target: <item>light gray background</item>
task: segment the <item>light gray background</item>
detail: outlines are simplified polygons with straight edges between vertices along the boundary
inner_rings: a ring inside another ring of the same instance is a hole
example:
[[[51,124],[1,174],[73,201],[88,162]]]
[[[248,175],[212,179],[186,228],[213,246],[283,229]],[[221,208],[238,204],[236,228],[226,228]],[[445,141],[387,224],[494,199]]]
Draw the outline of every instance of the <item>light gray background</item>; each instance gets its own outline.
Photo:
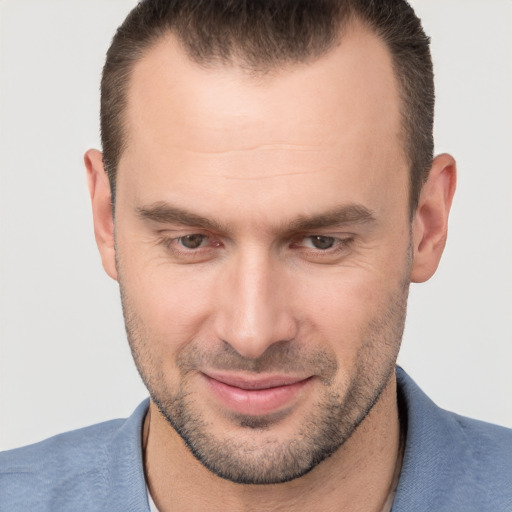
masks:
[[[146,393],[134,368],[125,337],[116,283],[104,275],[95,246],[82,157],[88,147],[98,147],[99,78],[105,52],[113,32],[135,1],[131,0],[0,0],[0,287],[0,449],[33,442],[62,431],[129,414]],[[401,363],[439,405],[470,416],[512,426],[512,206],[512,93],[512,2],[505,0],[417,0],[413,2],[431,38],[436,74],[437,95],[436,152],[450,151],[458,160],[459,184],[450,224],[450,234],[445,256],[436,276],[424,285],[413,285]]]

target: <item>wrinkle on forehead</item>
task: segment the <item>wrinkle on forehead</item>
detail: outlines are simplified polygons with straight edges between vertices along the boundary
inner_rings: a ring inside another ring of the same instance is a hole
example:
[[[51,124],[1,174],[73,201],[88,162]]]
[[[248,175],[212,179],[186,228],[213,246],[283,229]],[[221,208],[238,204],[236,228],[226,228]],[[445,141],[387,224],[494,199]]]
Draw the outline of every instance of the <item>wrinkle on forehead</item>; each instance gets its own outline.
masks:
[[[317,180],[330,181],[342,170],[340,163],[344,156],[340,154],[338,158],[333,158],[333,153],[323,148],[311,148],[302,150],[295,148],[274,149],[268,146],[264,149],[257,147],[245,150],[233,150],[213,152],[186,150],[182,150],[173,162],[176,180],[187,179],[201,179],[209,181],[214,186],[222,186],[220,180],[255,181],[278,179],[282,178],[317,176]],[[354,167],[359,166],[354,161]]]
[[[251,176],[236,174],[216,174],[214,178],[219,178],[227,180],[248,181],[255,181],[268,180],[277,178],[281,178],[293,176],[304,175],[310,175],[321,171],[315,170],[308,170],[310,171],[294,172],[292,171],[288,172],[278,173],[274,172],[269,175],[263,175]],[[209,174],[203,174],[199,173],[198,176],[201,177],[209,178],[212,176]]]
[[[284,151],[307,152],[316,152],[326,150],[322,147],[317,145],[309,145],[285,143],[269,143],[263,144],[249,145],[246,147],[234,149],[220,149],[216,150],[210,149],[208,150],[200,148],[193,148],[180,147],[179,150],[191,152],[198,154],[210,155],[225,154],[233,154],[235,155],[246,152],[269,151]]]

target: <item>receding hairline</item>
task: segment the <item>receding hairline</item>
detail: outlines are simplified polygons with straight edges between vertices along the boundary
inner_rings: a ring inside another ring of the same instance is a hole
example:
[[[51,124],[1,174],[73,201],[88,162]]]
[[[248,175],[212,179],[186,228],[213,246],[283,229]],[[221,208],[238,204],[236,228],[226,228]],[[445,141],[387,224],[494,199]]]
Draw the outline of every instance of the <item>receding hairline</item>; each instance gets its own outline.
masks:
[[[327,50],[314,55],[310,55],[300,60],[269,64],[253,67],[243,60],[243,56],[239,56],[229,60],[198,61],[192,58],[181,40],[173,30],[167,30],[154,39],[139,55],[130,68],[129,76],[126,81],[125,100],[125,106],[122,112],[123,140],[123,148],[119,160],[119,164],[128,144],[130,130],[127,122],[130,110],[130,99],[134,98],[132,90],[134,71],[142,61],[146,61],[151,54],[165,47],[177,50],[174,55],[181,59],[188,65],[197,66],[198,70],[212,71],[224,69],[228,71],[235,69],[242,72],[240,76],[250,82],[257,82],[269,79],[279,79],[279,75],[284,75],[301,67],[305,68],[330,55],[343,46],[344,40],[353,34],[371,38],[378,44],[388,57],[389,69],[393,88],[396,93],[397,105],[397,112],[400,118],[398,132],[398,142],[403,145],[402,150],[405,158],[408,162],[406,143],[407,134],[402,116],[402,98],[400,90],[400,83],[394,69],[393,57],[385,41],[379,36],[378,32],[358,18],[352,17],[350,21],[346,23],[334,42]]]
[[[317,48],[306,54],[295,57],[285,56],[269,60],[263,59],[259,60],[246,54],[243,48],[235,48],[232,54],[224,56],[214,54],[204,57],[193,52],[176,30],[171,27],[159,31],[157,35],[153,37],[149,43],[139,50],[129,69],[129,81],[136,65],[157,47],[166,44],[176,47],[186,61],[192,63],[205,70],[235,68],[244,72],[248,79],[257,79],[287,71],[298,67],[310,65],[328,55],[342,45],[344,40],[352,34],[360,32],[369,35],[379,42],[389,56],[391,64],[393,61],[393,56],[388,45],[380,33],[361,17],[355,13],[343,19],[343,23],[339,23],[333,38],[326,46]],[[398,87],[400,82],[396,81]]]
[[[126,147],[126,122],[127,90],[134,66],[166,35],[174,33],[191,61],[199,62],[204,67],[218,66],[223,62],[246,70],[248,75],[260,76],[295,66],[305,65],[326,54],[342,41],[345,30],[356,20],[380,41],[391,56],[392,72],[398,97],[403,145],[410,172],[410,211],[412,215],[416,209],[419,193],[428,176],[433,156],[433,120],[435,96],[430,48],[430,41],[412,7],[404,0],[385,0],[381,2],[354,0],[280,0],[265,2],[244,0],[243,4],[185,0],[141,0],[118,29],[107,53],[101,84],[101,139],[104,152],[103,161],[111,184],[112,202],[115,206],[116,178],[119,163]]]

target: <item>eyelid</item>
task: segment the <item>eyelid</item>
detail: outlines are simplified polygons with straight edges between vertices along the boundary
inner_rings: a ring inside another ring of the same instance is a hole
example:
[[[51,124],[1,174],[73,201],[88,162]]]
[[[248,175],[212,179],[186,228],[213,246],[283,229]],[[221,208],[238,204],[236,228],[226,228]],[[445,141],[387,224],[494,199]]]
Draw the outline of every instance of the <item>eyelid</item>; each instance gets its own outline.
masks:
[[[188,261],[192,263],[208,259],[211,251],[221,246],[222,244],[218,237],[213,237],[212,235],[201,230],[191,230],[175,232],[173,233],[174,230],[163,230],[157,242],[158,245],[162,245],[165,249],[171,253],[173,257],[184,260],[184,262]],[[194,235],[200,235],[206,237],[205,243],[195,249],[189,249],[179,244],[180,239]]]
[[[309,260],[313,263],[326,263],[324,264],[334,263],[347,256],[352,250],[355,237],[353,234],[350,234],[334,236],[330,234],[305,234],[298,237],[297,236],[292,244],[296,246],[291,248],[299,253],[305,260]],[[316,236],[320,236],[328,238],[333,238],[335,243],[332,247],[325,249],[321,249],[313,247],[309,247],[305,245],[301,245],[305,239]]]
[[[215,257],[217,250],[225,245],[221,237],[200,229],[175,230],[168,229],[159,231],[159,237],[157,244],[163,246],[171,256],[185,263],[196,263],[208,260]],[[332,263],[347,255],[351,250],[355,237],[354,233],[327,233],[311,232],[294,235],[287,243],[288,247],[298,255],[317,263]],[[325,249],[310,247],[304,244],[304,240],[313,237],[333,238],[334,242],[333,246]],[[180,239],[193,235],[200,235],[206,237],[205,242],[196,248],[188,249],[179,243]]]
[[[189,233],[181,234],[174,236],[163,235],[159,238],[159,242],[166,244],[170,244],[176,242],[177,244],[181,240],[187,237],[198,236],[204,237],[204,242],[209,242],[207,241],[214,239],[210,235],[203,233],[198,232]],[[192,248],[188,250],[193,250]],[[199,246],[203,247],[204,245]]]
[[[347,243],[354,239],[355,235],[351,233],[336,234],[328,233],[315,232],[313,233],[302,233],[298,235],[293,237],[292,243],[299,242],[307,239],[316,238],[314,237],[328,238],[332,239],[336,242],[341,243]]]
[[[192,234],[189,234],[180,236],[175,239],[176,242],[186,250],[192,251],[197,249],[197,250],[205,246],[205,245],[208,241],[208,236],[200,233],[196,233]],[[199,246],[191,248],[184,245],[184,239],[191,239],[194,237],[201,237],[200,244]]]

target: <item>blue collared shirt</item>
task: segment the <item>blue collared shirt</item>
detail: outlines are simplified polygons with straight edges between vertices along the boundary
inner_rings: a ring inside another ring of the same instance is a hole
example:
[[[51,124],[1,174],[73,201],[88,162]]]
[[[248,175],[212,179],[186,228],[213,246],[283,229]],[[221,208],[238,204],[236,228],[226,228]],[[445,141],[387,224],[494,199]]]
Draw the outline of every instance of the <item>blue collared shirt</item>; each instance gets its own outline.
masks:
[[[34,445],[0,453],[0,512],[106,511],[111,512],[150,511],[143,467],[141,440],[142,425],[149,403],[146,399],[127,420],[115,420],[59,435]],[[398,390],[401,413],[407,424],[406,444],[403,464],[392,512],[512,512],[512,430],[466,418],[438,408],[419,388],[401,368],[397,368]]]

